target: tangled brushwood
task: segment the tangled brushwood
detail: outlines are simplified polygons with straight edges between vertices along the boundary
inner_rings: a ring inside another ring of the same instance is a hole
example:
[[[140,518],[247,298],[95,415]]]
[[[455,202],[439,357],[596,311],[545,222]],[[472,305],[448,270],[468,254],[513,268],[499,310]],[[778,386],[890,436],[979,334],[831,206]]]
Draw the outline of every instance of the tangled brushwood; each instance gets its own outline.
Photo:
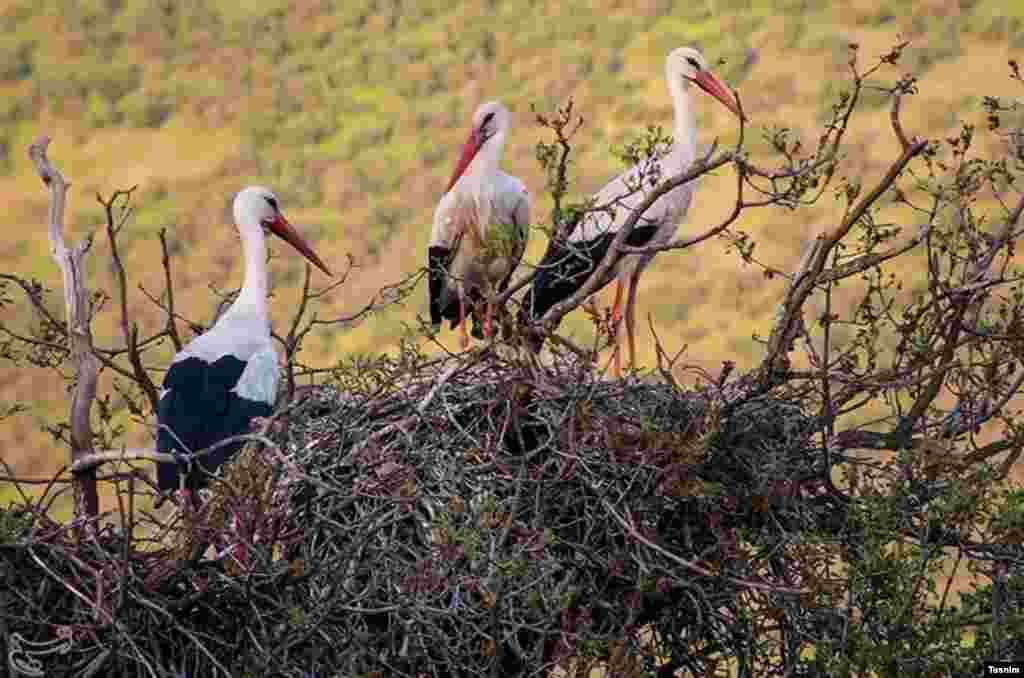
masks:
[[[732,657],[742,657],[762,675],[822,675],[799,654],[802,645],[840,642],[844,629],[840,561],[851,558],[869,531],[831,481],[833,459],[814,443],[812,418],[789,400],[761,395],[740,381],[685,390],[660,380],[607,381],[573,356],[541,368],[505,351],[485,349],[434,361],[417,354],[339,370],[336,383],[309,390],[262,427],[264,431],[212,482],[202,509],[179,512],[152,541],[130,540],[112,527],[84,541],[40,513],[5,512],[1,542],[5,636],[16,639],[24,671],[34,660],[54,675],[125,676],[425,676],[543,675],[554,666],[579,676],[600,665],[620,676],[718,675]]]
[[[9,632],[38,644],[64,628],[73,644],[67,653],[46,658],[47,669],[81,675],[294,675],[299,666],[315,675],[494,675],[525,675],[560,662],[567,670],[599,659],[632,676],[654,668],[656,656],[709,672],[724,646],[757,642],[766,657],[780,652],[749,616],[752,608],[785,608],[827,590],[828,582],[791,567],[789,535],[841,526],[842,504],[828,491],[828,464],[810,443],[811,421],[791,403],[764,398],[727,402],[716,387],[685,393],[666,383],[602,381],[593,371],[567,359],[541,370],[489,350],[414,367],[395,360],[351,371],[350,379],[313,390],[267,426],[267,445],[254,441],[212,485],[205,508],[180,515],[163,540],[169,549],[130,543],[112,529],[76,545],[69,526],[59,526],[38,515],[9,516],[2,547]],[[828,611],[808,609],[798,634],[812,636]]]

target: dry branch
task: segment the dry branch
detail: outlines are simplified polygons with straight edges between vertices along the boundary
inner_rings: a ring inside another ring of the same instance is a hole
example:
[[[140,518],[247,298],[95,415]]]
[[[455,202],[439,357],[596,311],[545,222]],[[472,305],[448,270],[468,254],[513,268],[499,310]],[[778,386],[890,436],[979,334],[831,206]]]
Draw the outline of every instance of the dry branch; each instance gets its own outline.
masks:
[[[153,413],[158,410],[159,392],[142,363],[140,348],[138,324],[129,322],[127,290],[127,274],[124,267],[117,242],[117,235],[132,213],[129,203],[132,194],[136,187],[129,189],[116,191],[108,200],[97,194],[97,199],[104,209],[106,217],[106,231],[111,251],[113,266],[118,288],[118,297],[121,330],[132,369],[133,380],[146,395]],[[121,218],[116,218],[114,212],[119,200],[123,200]]]
[[[30,146],[28,153],[40,177],[49,190],[48,231],[52,258],[62,271],[67,327],[73,358],[76,364],[76,376],[70,411],[71,441],[72,445],[71,456],[72,463],[93,452],[93,434],[91,424],[91,408],[96,395],[99,364],[94,354],[91,326],[92,311],[85,281],[84,261],[92,243],[91,235],[70,250],[64,240],[64,209],[68,185],[61,174],[49,161],[46,150],[51,140],[44,136]],[[82,473],[75,487],[75,514],[80,517],[93,518],[98,514],[98,499],[94,469]]]

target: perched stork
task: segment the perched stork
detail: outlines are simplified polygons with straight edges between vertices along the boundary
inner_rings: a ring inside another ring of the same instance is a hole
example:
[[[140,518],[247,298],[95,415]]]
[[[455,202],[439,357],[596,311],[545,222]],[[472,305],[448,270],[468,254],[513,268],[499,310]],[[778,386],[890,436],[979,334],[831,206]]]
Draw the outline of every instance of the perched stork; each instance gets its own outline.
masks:
[[[196,338],[176,355],[165,377],[159,401],[158,451],[173,454],[186,463],[190,454],[204,449],[224,439],[247,432],[252,418],[269,416],[276,396],[279,373],[278,358],[271,341],[267,301],[268,282],[264,228],[284,239],[321,270],[331,276],[326,266],[280,212],[277,197],[267,188],[251,186],[238,193],[233,204],[233,214],[241,239],[244,258],[244,281],[237,298],[209,330]],[[197,460],[197,465],[207,472],[214,472],[243,446],[239,444],[223,447]],[[158,466],[158,486],[164,493],[179,488],[179,464],[161,462]],[[194,469],[186,480],[186,489],[194,491],[204,484],[203,474]]]
[[[666,60],[666,78],[674,109],[673,140],[668,152],[659,159],[649,162],[643,161],[610,182],[593,197],[595,206],[611,205],[611,209],[589,212],[574,226],[564,242],[552,240],[538,268],[538,272],[521,308],[520,321],[524,324],[542,317],[555,304],[567,298],[585,284],[591,273],[601,262],[617,232],[623,227],[634,209],[661,182],[685,172],[696,157],[696,137],[695,114],[689,86],[694,84],[717,99],[737,116],[742,116],[735,99],[709,69],[703,56],[693,48],[682,47],[671,51]],[[668,243],[674,235],[678,224],[689,208],[694,192],[693,182],[678,187],[661,196],[640,218],[625,242],[632,247],[654,246]],[[615,375],[622,373],[618,338],[623,281],[627,281],[629,288],[625,313],[631,365],[635,365],[635,295],[639,274],[653,258],[653,254],[625,254],[618,260],[607,279],[601,282],[599,289],[616,277],[617,283],[612,315],[615,332]],[[542,341],[535,336],[530,341],[533,350],[538,352]]]
[[[525,186],[519,179],[499,170],[499,163],[511,122],[511,113],[500,102],[492,101],[479,106],[473,116],[471,132],[444,194],[435,210],[428,254],[430,311],[432,326],[436,332],[445,318],[450,319],[452,329],[462,325],[462,348],[468,348],[469,340],[465,319],[468,309],[473,312],[475,337],[482,338],[478,305],[483,300],[486,304],[484,334],[492,336],[495,296],[506,289],[511,275],[523,256],[528,238],[529,216],[529,196]]]

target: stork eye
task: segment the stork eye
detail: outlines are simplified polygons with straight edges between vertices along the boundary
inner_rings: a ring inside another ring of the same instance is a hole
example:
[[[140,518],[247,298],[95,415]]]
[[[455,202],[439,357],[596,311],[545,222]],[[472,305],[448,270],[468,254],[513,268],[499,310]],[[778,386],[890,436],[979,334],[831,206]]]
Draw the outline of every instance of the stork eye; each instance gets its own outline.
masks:
[[[277,199],[271,196],[265,196],[265,199],[270,206],[276,211],[279,209]]]
[[[700,65],[696,58],[692,57],[687,57],[686,60],[688,64],[697,70],[701,70]]]

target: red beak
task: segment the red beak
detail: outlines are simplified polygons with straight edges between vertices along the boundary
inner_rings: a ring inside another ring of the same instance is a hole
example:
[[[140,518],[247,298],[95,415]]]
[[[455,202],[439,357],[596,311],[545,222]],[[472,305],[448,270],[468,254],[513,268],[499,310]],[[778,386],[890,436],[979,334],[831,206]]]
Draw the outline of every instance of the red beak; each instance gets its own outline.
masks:
[[[454,171],[447,187],[445,193],[449,192],[468,167],[481,147],[482,143],[478,129],[474,129],[465,143],[462,152],[460,159]]]
[[[706,70],[700,70],[693,80],[699,87],[709,94],[717,99],[727,108],[743,121],[745,122],[746,118],[739,109],[735,99],[731,93],[718,79],[714,74]]]
[[[329,276],[334,276],[306,242],[282,215],[278,214],[274,220],[268,223],[268,228],[275,234],[290,244],[308,260]]]

